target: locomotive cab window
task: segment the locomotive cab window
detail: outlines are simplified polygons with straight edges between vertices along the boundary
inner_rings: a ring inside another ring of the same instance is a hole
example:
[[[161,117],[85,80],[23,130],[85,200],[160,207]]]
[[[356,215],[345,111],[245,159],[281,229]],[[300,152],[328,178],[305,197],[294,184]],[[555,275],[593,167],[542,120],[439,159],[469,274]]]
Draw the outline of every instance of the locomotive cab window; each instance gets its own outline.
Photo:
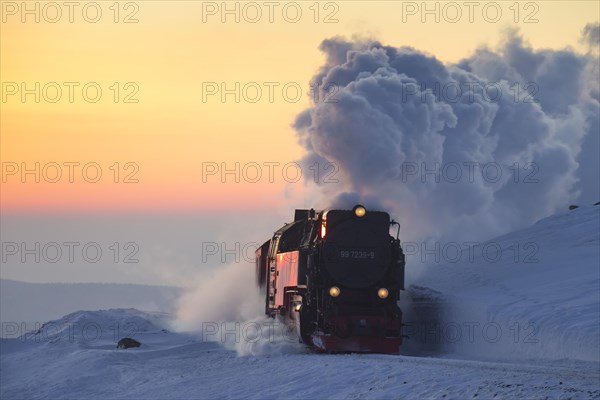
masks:
[[[273,260],[277,257],[276,256],[278,249],[280,238],[281,237],[280,235],[276,235],[271,242],[271,244],[269,254],[269,259]]]

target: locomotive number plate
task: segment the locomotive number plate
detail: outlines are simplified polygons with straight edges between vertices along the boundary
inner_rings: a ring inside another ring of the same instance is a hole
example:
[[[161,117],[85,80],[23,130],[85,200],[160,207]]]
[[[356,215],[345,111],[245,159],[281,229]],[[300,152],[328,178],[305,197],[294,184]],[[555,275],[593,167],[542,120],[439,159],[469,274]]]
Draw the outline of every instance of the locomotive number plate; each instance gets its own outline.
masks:
[[[357,250],[350,249],[346,250],[340,250],[339,257],[345,259],[375,259],[375,251],[371,250]]]

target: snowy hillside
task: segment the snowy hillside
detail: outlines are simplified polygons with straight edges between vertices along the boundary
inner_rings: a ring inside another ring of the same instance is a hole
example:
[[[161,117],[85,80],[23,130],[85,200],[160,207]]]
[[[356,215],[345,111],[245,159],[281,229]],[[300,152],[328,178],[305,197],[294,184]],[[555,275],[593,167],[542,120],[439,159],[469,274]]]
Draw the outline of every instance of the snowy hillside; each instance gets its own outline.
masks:
[[[587,206],[543,219],[527,229],[511,233],[470,248],[457,257],[450,255],[433,264],[410,288],[409,294],[438,291],[444,300],[424,303],[437,305],[439,316],[423,324],[416,324],[418,334],[415,339],[429,345],[435,341],[440,351],[476,358],[529,359],[576,359],[600,362],[600,206]],[[409,314],[407,320],[423,321],[422,315]],[[440,324],[436,329],[431,326],[431,322]]]
[[[405,316],[410,339],[406,340],[402,355],[322,355],[309,352],[270,320],[257,318],[237,323],[207,323],[203,332],[174,332],[175,317],[169,314],[125,309],[75,312],[47,323],[37,331],[16,338],[0,340],[1,399],[90,398],[106,399],[275,398],[452,398],[600,398],[599,324],[600,252],[600,207],[583,207],[538,222],[529,228],[487,242],[490,253],[473,252],[473,256],[453,262],[446,260],[434,263],[405,291]],[[130,336],[143,344],[138,348],[116,350],[116,341]],[[491,248],[502,250],[502,257],[492,256]]]

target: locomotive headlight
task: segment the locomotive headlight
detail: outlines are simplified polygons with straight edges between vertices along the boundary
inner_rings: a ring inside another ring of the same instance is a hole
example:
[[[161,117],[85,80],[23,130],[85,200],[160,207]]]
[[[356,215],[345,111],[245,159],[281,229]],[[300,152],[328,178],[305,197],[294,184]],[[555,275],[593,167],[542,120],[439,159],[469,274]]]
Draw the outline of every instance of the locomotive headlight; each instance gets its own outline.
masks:
[[[380,288],[377,293],[379,298],[384,299],[388,297],[389,293],[389,291],[385,288]]]
[[[362,217],[366,214],[366,210],[362,205],[358,205],[354,207],[354,212],[357,217]]]
[[[332,286],[329,290],[329,292],[330,296],[334,297],[338,297],[339,296],[341,292],[338,286]]]

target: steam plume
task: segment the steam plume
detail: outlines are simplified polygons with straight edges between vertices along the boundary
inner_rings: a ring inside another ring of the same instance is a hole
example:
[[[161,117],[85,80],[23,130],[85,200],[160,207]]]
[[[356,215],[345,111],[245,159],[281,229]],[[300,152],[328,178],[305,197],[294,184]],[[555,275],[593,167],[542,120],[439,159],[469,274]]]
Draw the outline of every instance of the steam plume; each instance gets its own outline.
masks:
[[[333,163],[338,167],[337,182],[319,181],[317,189],[322,207],[335,206],[350,207],[360,200],[368,206],[388,209],[403,222],[403,230],[414,238],[454,236],[480,239],[527,225],[575,201],[590,203],[600,199],[598,150],[600,136],[598,82],[598,58],[593,53],[579,54],[571,50],[532,50],[516,32],[509,32],[499,49],[480,48],[457,64],[444,64],[433,56],[409,47],[396,48],[367,40],[350,41],[337,37],[323,41],[320,47],[327,60],[313,78],[312,85],[318,85],[321,93],[311,107],[298,115],[294,125],[300,142],[308,153],[301,161],[306,168]],[[592,46],[597,40],[598,25],[587,25],[583,38]]]

